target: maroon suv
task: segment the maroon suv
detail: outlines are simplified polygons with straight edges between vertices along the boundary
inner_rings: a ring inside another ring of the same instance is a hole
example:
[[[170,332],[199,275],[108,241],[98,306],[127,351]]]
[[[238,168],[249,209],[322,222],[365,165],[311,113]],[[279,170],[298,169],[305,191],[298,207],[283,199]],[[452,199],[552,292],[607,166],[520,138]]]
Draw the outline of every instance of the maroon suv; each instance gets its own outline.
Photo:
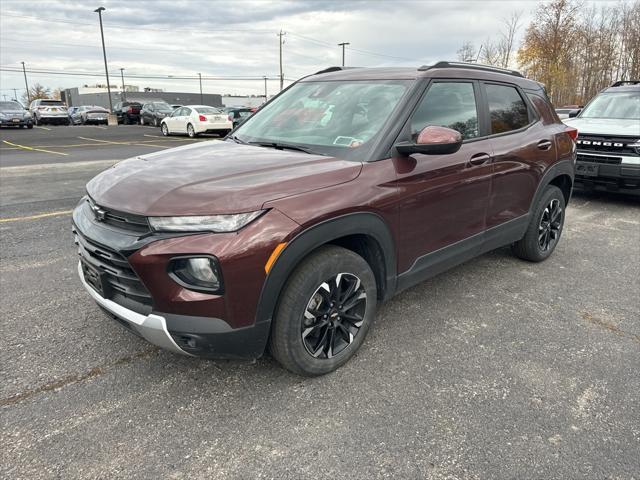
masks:
[[[517,257],[541,262],[551,254],[561,237],[565,212],[573,188],[577,131],[560,123],[540,84],[522,77],[520,73],[483,66],[442,62],[419,68],[348,69],[332,68],[301,79],[277,96],[222,141],[199,143],[125,160],[102,173],[87,184],[87,194],[74,211],[73,222],[80,253],[79,274],[86,289],[104,310],[133,332],[164,348],[188,355],[223,358],[256,358],[268,349],[281,364],[295,373],[314,375],[330,372],[345,363],[359,348],[373,322],[377,306],[400,291],[482,253],[510,243]]]

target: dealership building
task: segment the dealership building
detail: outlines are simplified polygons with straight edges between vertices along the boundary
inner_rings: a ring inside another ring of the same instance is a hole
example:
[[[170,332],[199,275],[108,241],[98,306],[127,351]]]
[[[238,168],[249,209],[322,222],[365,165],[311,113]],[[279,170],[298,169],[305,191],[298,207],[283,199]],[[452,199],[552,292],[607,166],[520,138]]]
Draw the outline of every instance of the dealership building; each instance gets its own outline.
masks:
[[[261,105],[264,101],[264,96],[225,96],[218,94],[203,93],[202,96],[198,93],[174,92],[167,92],[157,89],[146,88],[141,92],[137,86],[125,85],[124,94],[120,86],[111,85],[111,97],[113,105],[121,101],[133,101],[143,103],[157,101],[164,101],[171,105],[195,105],[202,104],[215,107],[232,106],[241,106],[256,107]],[[102,85],[68,88],[61,92],[61,99],[69,106],[94,105],[109,108],[109,99],[106,86]]]

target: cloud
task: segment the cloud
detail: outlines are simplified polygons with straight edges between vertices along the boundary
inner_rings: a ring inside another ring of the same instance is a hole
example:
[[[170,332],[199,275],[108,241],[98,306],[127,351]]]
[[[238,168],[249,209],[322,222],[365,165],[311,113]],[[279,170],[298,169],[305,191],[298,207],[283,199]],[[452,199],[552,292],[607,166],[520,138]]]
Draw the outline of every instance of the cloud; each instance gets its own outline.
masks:
[[[523,12],[523,23],[528,24],[536,4],[529,1],[343,1],[321,0],[297,1],[220,1],[158,0],[151,1],[103,0],[106,10],[103,14],[109,69],[115,73],[123,66],[126,74],[194,75],[199,72],[208,76],[277,76],[279,72],[277,32],[281,29],[287,32],[283,52],[285,78],[295,79],[330,65],[341,64],[341,52],[337,43],[346,41],[352,43],[346,52],[347,64],[359,66],[414,66],[442,59],[454,59],[458,48],[466,39],[479,46],[489,36],[496,35],[501,26],[501,20],[515,10]],[[83,1],[49,0],[34,2],[3,0],[0,30],[0,57],[3,66],[18,66],[24,60],[29,68],[91,72],[95,77],[79,77],[47,74],[29,74],[31,82],[39,82],[49,87],[69,87],[105,81],[97,14],[92,12],[99,2],[90,5]],[[243,81],[205,81],[205,91],[213,93],[263,93],[263,80]],[[126,83],[183,91],[197,91],[198,81],[182,80],[131,79]],[[24,88],[22,74],[0,72],[2,94],[13,88]],[[278,80],[269,80],[269,92],[277,92]]]

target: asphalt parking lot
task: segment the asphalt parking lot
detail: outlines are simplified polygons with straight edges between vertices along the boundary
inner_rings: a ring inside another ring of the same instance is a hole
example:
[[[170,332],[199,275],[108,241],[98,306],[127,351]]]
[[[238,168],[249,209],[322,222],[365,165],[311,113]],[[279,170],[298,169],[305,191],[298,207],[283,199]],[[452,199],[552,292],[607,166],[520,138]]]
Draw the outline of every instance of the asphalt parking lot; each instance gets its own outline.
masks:
[[[552,258],[541,264],[524,263],[502,248],[469,262],[405,292],[382,307],[375,324],[360,352],[344,368],[322,378],[304,379],[289,374],[267,357],[254,362],[209,361],[182,357],[156,349],[107,319],[81,288],[76,271],[76,250],[70,230],[70,214],[88,179],[117,160],[191,141],[185,137],[160,138],[157,128],[131,127],[58,127],[0,132],[0,213],[1,419],[0,478],[205,478],[209,479],[288,478],[423,478],[430,479],[539,478],[640,479],[640,202],[624,196],[576,194],[569,205],[564,235]]]

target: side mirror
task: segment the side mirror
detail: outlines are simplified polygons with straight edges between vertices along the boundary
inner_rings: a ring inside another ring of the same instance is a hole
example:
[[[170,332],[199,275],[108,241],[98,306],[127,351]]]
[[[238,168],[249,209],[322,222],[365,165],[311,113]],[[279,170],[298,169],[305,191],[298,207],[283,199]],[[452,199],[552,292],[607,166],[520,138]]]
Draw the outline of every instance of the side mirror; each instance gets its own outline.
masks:
[[[576,110],[571,110],[568,115],[570,119],[571,118],[577,117],[577,116],[581,111],[581,109],[574,109]]]
[[[398,152],[404,155],[409,155],[417,153],[424,154],[449,154],[457,152],[460,148],[462,144],[462,135],[457,131],[446,127],[436,126],[427,126],[419,133],[416,143],[410,142],[401,142],[394,145]]]

